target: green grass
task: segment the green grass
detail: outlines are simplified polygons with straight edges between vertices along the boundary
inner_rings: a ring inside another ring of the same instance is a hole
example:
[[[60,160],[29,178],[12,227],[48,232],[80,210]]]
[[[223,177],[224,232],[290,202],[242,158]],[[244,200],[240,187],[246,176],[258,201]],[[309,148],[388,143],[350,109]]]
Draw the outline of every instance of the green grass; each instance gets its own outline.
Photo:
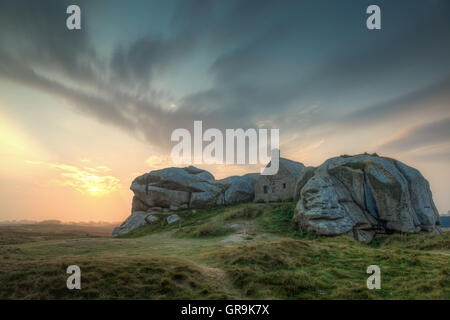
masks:
[[[246,205],[234,206],[222,212],[217,213],[214,217],[199,225],[194,223],[190,227],[179,230],[177,234],[182,236],[205,237],[214,237],[227,235],[233,233],[233,228],[226,224],[228,222],[237,220],[237,221],[253,219],[261,215],[263,211],[259,206],[251,204],[244,204]]]
[[[191,210],[183,210],[176,212],[181,218],[180,222],[173,223],[172,225],[166,225],[164,222],[165,215],[158,215],[161,219],[156,223],[151,225],[147,225],[132,232],[126,235],[121,236],[121,238],[138,238],[146,235],[158,233],[164,231],[175,231],[175,236],[182,237],[212,237],[223,236],[232,233],[232,229],[226,226],[226,222],[241,219],[247,220],[256,218],[262,214],[261,205],[255,204],[235,204],[233,205],[225,206],[209,209],[196,210],[194,215]]]
[[[253,204],[246,204],[231,209],[231,210],[226,211],[222,216],[223,220],[228,221],[235,219],[243,218],[244,219],[252,219],[257,217],[261,215],[263,211],[262,206]]]
[[[185,231],[193,227],[197,228],[205,223],[209,223],[218,216],[223,214],[236,207],[238,205],[231,205],[229,206],[223,206],[210,209],[206,209],[196,210],[196,213],[192,213],[192,210],[182,210],[175,212],[181,217],[180,221],[169,225],[165,224],[164,222],[167,215],[159,214],[155,214],[161,219],[153,224],[144,226],[125,235],[120,236],[120,238],[137,238],[151,234],[169,231],[178,231],[182,229]]]
[[[389,237],[375,239],[371,245],[373,247],[393,247],[406,249],[421,250],[448,250],[450,247],[450,238],[447,231],[444,236],[433,234],[424,234],[419,237],[413,234],[394,234]]]
[[[264,211],[259,223],[263,231],[283,236],[290,236],[294,238],[298,238],[302,237],[298,231],[298,229],[292,220],[293,212],[295,208],[295,204],[293,202],[287,203],[271,203]]]
[[[450,299],[449,257],[395,248],[383,249],[374,249],[343,237],[322,239],[322,241],[285,239],[230,248],[225,248],[206,255],[212,263],[222,266],[232,280],[234,285],[243,291],[246,297],[258,299],[264,298],[285,299],[439,299]],[[366,289],[366,267],[372,264],[380,266],[382,274],[382,290],[372,290]]]
[[[112,231],[113,227],[112,225],[108,225],[99,227],[91,226],[82,226],[50,224],[31,224],[29,225],[12,225],[0,226],[0,245],[16,244],[49,240],[82,238],[91,237],[89,238],[98,237],[109,237]]]
[[[233,231],[228,228],[218,223],[205,223],[195,228],[188,233],[186,234],[189,234],[195,237],[215,237],[225,235],[230,233]]]
[[[321,237],[311,234],[300,234],[292,222],[293,203],[282,202],[263,204],[240,204],[211,209],[199,210],[194,214],[188,210],[177,212],[182,220],[171,225],[160,223],[143,227],[128,235],[117,238],[106,237],[105,230],[42,227],[38,230],[28,226],[0,228],[0,299],[450,299],[450,233],[439,235],[405,235],[399,234],[377,239],[369,245],[357,242],[346,237]],[[80,266],[82,273],[82,289],[77,291],[66,290],[66,267],[72,264]],[[368,290],[366,268],[373,263],[381,267],[381,290]],[[230,243],[230,238],[239,240]]]
[[[168,257],[147,257],[129,258],[125,260],[114,258],[105,258],[87,259],[83,257],[66,257],[38,263],[26,263],[3,269],[0,275],[0,299],[156,299],[194,299],[198,298],[213,299],[224,299],[232,297],[225,293],[215,279],[207,275],[200,267],[189,261],[184,259]],[[82,270],[82,290],[67,290],[66,285],[66,267],[71,264],[77,264]]]

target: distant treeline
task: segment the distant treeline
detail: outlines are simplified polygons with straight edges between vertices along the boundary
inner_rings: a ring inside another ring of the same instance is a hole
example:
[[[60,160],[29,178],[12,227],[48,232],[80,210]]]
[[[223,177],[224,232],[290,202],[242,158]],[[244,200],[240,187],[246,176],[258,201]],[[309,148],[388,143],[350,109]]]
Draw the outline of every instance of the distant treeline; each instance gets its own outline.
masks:
[[[103,221],[93,222],[95,221],[87,222],[63,222],[59,220],[44,220],[40,221],[28,220],[8,220],[6,221],[0,221],[0,225],[27,225],[31,224],[52,225],[63,225],[86,226],[101,226],[120,225],[121,222],[107,222]]]

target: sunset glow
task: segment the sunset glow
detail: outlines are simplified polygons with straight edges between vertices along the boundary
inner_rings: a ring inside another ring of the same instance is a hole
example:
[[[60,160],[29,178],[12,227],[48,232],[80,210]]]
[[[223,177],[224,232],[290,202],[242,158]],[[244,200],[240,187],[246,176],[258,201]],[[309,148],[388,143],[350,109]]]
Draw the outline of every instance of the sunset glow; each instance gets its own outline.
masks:
[[[83,29],[75,31],[65,30],[66,6],[62,1],[51,2],[51,9],[30,0],[27,11],[14,1],[7,1],[0,12],[0,197],[2,205],[0,220],[29,219],[94,220],[121,221],[129,215],[132,193],[128,188],[136,177],[152,170],[174,166],[170,156],[172,131],[178,128],[192,129],[194,121],[202,120],[205,128],[280,128],[280,155],[313,167],[334,156],[372,152],[397,159],[419,170],[430,183],[436,205],[441,212],[450,211],[450,133],[449,20],[440,7],[449,5],[440,0],[425,10],[420,2],[408,4],[408,12],[395,2],[386,2],[382,30],[368,31],[364,23],[366,5],[347,2],[330,6],[328,21],[317,21],[324,8],[314,2],[293,1],[284,6],[248,4],[248,8],[224,1],[205,7],[194,3],[189,11],[185,2],[138,2],[128,5],[126,11],[115,1],[105,10],[93,2],[83,3]],[[194,164],[211,172],[218,179],[233,175],[260,171],[261,165],[208,165]],[[268,19],[259,19],[251,14],[253,6]],[[410,22],[407,26],[400,22],[403,17]]]
[[[89,189],[89,191],[95,195],[99,190],[100,189],[96,186],[91,186]]]

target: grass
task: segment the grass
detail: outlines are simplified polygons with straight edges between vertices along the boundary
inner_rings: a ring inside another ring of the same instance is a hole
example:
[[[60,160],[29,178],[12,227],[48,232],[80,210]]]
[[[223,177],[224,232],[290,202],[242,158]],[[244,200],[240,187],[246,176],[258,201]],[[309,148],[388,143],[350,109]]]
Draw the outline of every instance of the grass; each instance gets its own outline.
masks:
[[[198,266],[191,262],[184,259],[168,257],[142,257],[123,260],[110,258],[103,258],[89,259],[78,257],[66,257],[39,263],[26,263],[3,270],[0,276],[1,289],[0,294],[0,299],[139,299],[193,299],[197,298],[216,299],[231,298],[220,287],[219,283],[209,276]],[[82,290],[67,290],[66,285],[66,267],[71,264],[79,265],[82,271]]]
[[[54,229],[43,226],[38,230],[25,226],[15,227],[0,227],[0,299],[450,299],[450,233],[439,235],[407,235],[397,234],[378,239],[369,245],[360,243],[343,236],[332,238],[298,233],[292,221],[293,203],[282,202],[265,204],[241,204],[211,209],[199,210],[194,214],[188,210],[180,211],[181,222],[170,225],[160,223],[145,226],[128,235],[117,238],[106,237],[105,230],[87,229]],[[82,273],[82,289],[71,291],[66,288],[66,267],[72,264],[80,266]],[[368,290],[366,268],[373,263],[381,267],[381,290]],[[237,242],[225,242],[238,234],[242,235]]]
[[[190,234],[195,237],[212,237],[225,235],[231,232],[232,230],[218,223],[205,223],[194,229],[194,230],[190,231]]]
[[[14,225],[0,226],[0,245],[14,244],[60,239],[69,239],[91,237],[109,237],[112,231],[113,227],[108,225],[99,227],[91,226],[79,226],[59,224],[34,224],[30,225]]]
[[[292,203],[280,203],[272,204],[265,210],[263,215],[259,222],[262,228],[266,232],[273,233],[279,235],[286,236],[288,235],[295,238],[301,237],[294,223],[292,221],[293,212],[296,204]]]
[[[382,248],[393,247],[406,249],[419,250],[448,250],[450,247],[450,238],[448,232],[442,236],[434,234],[424,234],[419,237],[413,234],[394,234],[389,237],[375,239],[371,246],[376,247],[384,247]]]
[[[386,249],[374,249],[346,238],[325,238],[321,241],[285,239],[267,243],[260,243],[230,248],[225,248],[207,255],[211,262],[223,266],[235,286],[241,289],[247,298],[300,299],[445,299],[450,299],[449,257],[394,248]],[[372,264],[379,265],[382,271],[382,289],[373,291],[366,288],[366,267]],[[422,287],[420,291],[415,290]]]
[[[175,231],[175,235],[181,237],[212,237],[223,236],[229,234],[234,230],[226,226],[225,222],[240,219],[252,219],[258,217],[263,211],[260,205],[254,204],[236,204],[209,209],[196,210],[194,215],[191,210],[183,210],[176,213],[182,218],[180,222],[168,226],[164,224],[165,215],[159,215],[161,221],[151,225],[147,225],[121,237],[122,238],[138,238],[150,234],[154,234],[163,231]]]
[[[245,205],[232,207],[230,209],[218,214],[208,221],[199,225],[194,224],[189,228],[185,230],[179,230],[178,234],[197,237],[212,237],[223,236],[229,234],[233,232],[233,227],[225,223],[227,222],[235,220],[242,220],[253,219],[261,215],[263,211],[261,208],[256,205],[250,204]]]
[[[181,210],[176,213],[181,217],[180,221],[169,225],[166,225],[164,222],[167,215],[161,214],[154,214],[160,218],[160,220],[154,224],[144,226],[129,233],[125,235],[121,236],[121,238],[138,238],[146,235],[158,233],[164,231],[176,231],[182,229],[187,230],[194,225],[197,229],[201,225],[207,223],[211,223],[211,220],[220,215],[237,206],[235,205],[226,206],[218,207],[210,209],[196,210],[196,213],[193,213],[192,210]]]

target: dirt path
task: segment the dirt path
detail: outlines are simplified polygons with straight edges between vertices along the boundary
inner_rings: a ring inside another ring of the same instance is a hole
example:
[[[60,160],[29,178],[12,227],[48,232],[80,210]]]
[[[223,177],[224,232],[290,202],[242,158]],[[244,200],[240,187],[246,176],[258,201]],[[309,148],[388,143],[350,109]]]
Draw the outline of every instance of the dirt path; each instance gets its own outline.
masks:
[[[429,253],[441,255],[448,256],[450,256],[450,253],[441,251],[426,251]]]
[[[200,268],[203,275],[209,278],[212,278],[214,283],[217,283],[218,287],[219,287],[229,295],[237,299],[242,299],[242,293],[238,289],[233,286],[231,281],[224,271],[218,268],[209,267],[205,265],[197,264]]]

